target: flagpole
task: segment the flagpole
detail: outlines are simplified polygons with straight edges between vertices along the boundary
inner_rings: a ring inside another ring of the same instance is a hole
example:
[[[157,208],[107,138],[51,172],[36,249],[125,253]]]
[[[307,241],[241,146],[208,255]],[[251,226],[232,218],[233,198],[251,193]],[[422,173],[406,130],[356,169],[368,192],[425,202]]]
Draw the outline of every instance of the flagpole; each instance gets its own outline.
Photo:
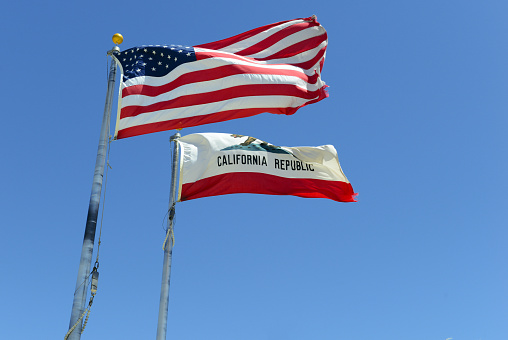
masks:
[[[116,73],[116,63],[113,59],[110,66],[108,82],[106,99],[100,135],[90,199],[80,261],[77,278],[69,327],[70,334],[68,336],[67,340],[80,340],[82,329],[82,316],[85,309],[85,305],[87,293],[88,279],[90,272],[99,207],[108,142],[111,112]],[[119,46],[114,46],[112,50],[108,51],[108,55],[120,50]],[[114,35],[113,42],[118,43],[116,39]]]
[[[167,328],[168,311],[171,268],[173,241],[173,234],[174,216],[175,210],[174,206],[176,202],[179,155],[179,150],[177,140],[181,135],[177,132],[169,139],[174,143],[173,148],[172,172],[168,222],[168,227],[164,247],[163,271],[162,276],[159,310],[156,340],[166,340]]]

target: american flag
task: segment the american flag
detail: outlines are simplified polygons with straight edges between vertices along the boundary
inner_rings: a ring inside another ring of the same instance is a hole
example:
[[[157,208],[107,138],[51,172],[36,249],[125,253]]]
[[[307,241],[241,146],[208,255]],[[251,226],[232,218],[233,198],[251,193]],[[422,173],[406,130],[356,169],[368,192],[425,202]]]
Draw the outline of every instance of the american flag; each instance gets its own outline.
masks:
[[[254,29],[227,39],[192,47],[180,45],[151,45],[132,48],[115,53],[114,57],[121,66],[122,71],[121,96],[115,134],[117,139],[155,132],[194,126],[256,115],[265,112],[290,115],[296,112],[298,108],[319,101],[328,96],[325,83],[320,79],[327,47],[327,33],[314,17],[306,18],[284,21]]]

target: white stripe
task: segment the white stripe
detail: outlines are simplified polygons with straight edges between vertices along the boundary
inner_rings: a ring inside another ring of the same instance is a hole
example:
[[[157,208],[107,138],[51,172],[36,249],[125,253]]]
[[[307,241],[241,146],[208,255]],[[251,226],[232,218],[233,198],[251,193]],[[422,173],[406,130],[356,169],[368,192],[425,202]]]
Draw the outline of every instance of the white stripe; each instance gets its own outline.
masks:
[[[306,69],[302,69],[301,67],[292,65],[312,60],[319,52],[323,48],[327,46],[327,41],[323,41],[320,45],[311,50],[308,50],[294,56],[286,58],[272,59],[264,61],[258,60],[248,57],[233,55],[230,59],[226,56],[218,56],[197,61],[198,62],[203,62],[207,60],[213,61],[224,62],[224,64],[239,64],[252,65],[276,69],[289,69],[304,73],[311,77],[314,73],[313,67]],[[216,51],[211,50],[199,49],[203,52],[209,51],[213,53]]]
[[[137,85],[161,86],[169,83],[181,76],[191,72],[203,71],[223,66],[232,65],[238,65],[253,66],[273,70],[289,70],[300,73],[303,75],[312,76],[314,73],[310,71],[308,72],[298,67],[284,64],[271,64],[270,62],[262,61],[257,61],[245,58],[239,60],[235,58],[219,57],[215,57],[202,60],[181,64],[168,74],[162,77],[153,77],[147,76],[131,78],[122,83],[127,87]]]
[[[305,91],[316,91],[325,85],[318,77],[316,84],[310,84],[303,80],[297,77],[291,76],[256,74],[239,74],[214,80],[188,84],[180,86],[173,90],[153,97],[142,95],[131,95],[127,96],[122,99],[122,109],[131,105],[138,106],[146,106],[160,102],[168,101],[182,96],[203,94],[223,89],[226,89],[244,85],[268,85],[272,84],[283,85],[290,85],[298,87]]]
[[[301,63],[306,62],[312,59],[317,55],[320,50],[327,46],[327,41],[323,41],[320,45],[316,47],[311,50],[307,50],[299,54],[286,58],[274,59],[270,59],[268,62],[272,64],[297,64]],[[313,71],[320,62],[321,58],[317,63],[305,70],[307,74],[313,74]]]
[[[276,42],[276,43],[262,51],[247,56],[253,58],[264,58],[269,57],[274,54],[295,44],[297,44],[308,39],[325,34],[324,28],[320,26],[314,26],[294,33]]]
[[[230,63],[235,63],[239,61],[237,58],[241,58],[245,62],[250,64],[259,65],[264,65],[268,67],[282,68],[284,66],[288,66],[293,68],[291,69],[302,71],[309,76],[314,74],[315,65],[319,64],[320,60],[316,64],[312,66],[307,69],[302,69],[301,67],[291,66],[293,64],[297,64],[305,62],[311,60],[318,54],[320,50],[326,47],[329,42],[326,40],[316,47],[310,50],[307,50],[299,54],[286,58],[272,59],[264,61],[257,60],[252,58],[235,55],[231,58],[227,58],[226,56],[215,57],[197,61],[198,62],[203,62],[207,60],[223,60]],[[217,51],[207,49],[195,48],[196,52],[208,52],[212,53]]]
[[[215,113],[219,113],[223,111],[256,108],[276,108],[291,107],[295,108],[317,98],[305,99],[297,97],[285,96],[258,96],[254,97],[242,97],[206,104],[196,105],[178,108],[145,113],[132,117],[122,118],[119,123],[119,130],[135,126],[177,119],[186,118]]]
[[[298,19],[300,20],[294,20],[271,28],[265,31],[263,31],[253,36],[246,39],[225,47],[218,50],[231,53],[236,53],[252,46],[268,38],[272,35],[282,30],[287,27],[291,26],[295,24],[305,22],[305,20]]]

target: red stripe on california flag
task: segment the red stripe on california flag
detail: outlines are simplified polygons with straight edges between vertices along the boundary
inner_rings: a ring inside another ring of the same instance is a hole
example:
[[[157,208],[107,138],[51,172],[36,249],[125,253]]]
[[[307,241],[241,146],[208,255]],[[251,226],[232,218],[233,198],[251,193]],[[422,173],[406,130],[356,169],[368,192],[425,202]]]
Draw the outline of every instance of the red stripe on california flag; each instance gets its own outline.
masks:
[[[189,200],[204,197],[238,193],[269,194],[270,195],[290,195],[307,198],[326,198],[341,202],[356,202],[355,197],[356,196],[350,183],[313,179],[287,178],[260,173],[254,173],[242,172],[238,173],[229,173],[215,176],[199,180],[193,183],[182,184],[181,201]]]

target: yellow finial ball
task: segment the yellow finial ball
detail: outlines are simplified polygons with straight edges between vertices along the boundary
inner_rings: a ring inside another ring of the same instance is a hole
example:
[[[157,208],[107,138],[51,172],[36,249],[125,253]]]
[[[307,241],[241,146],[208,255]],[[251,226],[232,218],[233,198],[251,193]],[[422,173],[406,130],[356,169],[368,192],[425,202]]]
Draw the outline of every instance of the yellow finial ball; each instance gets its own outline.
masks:
[[[121,34],[117,33],[113,35],[112,39],[114,43],[118,45],[122,43],[123,41],[123,36]]]

